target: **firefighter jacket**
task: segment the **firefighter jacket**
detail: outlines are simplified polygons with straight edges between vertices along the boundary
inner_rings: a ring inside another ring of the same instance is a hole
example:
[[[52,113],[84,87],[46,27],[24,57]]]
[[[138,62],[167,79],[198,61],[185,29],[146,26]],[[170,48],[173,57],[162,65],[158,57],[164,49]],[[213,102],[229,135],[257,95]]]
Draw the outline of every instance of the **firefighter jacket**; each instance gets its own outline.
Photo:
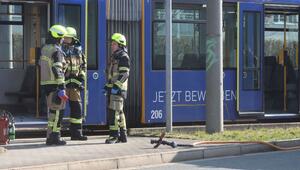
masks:
[[[52,90],[56,90],[57,88],[62,89],[66,88],[65,87],[64,83],[65,79],[64,74],[64,67],[65,63],[64,56],[64,52],[62,51],[60,46],[55,44],[47,44],[42,48],[41,52],[40,63],[39,62],[41,69],[41,85],[50,86],[52,87]]]
[[[82,52],[81,46],[77,45],[74,45],[70,46],[64,46],[64,51],[66,54],[65,61],[66,59],[66,64],[67,66],[65,75],[66,83],[66,87],[69,88],[75,88],[82,89],[83,87],[83,82],[86,75],[86,60],[84,55]]]
[[[114,88],[115,87],[120,89],[120,91],[119,95],[120,95],[125,98],[126,98],[127,92],[128,80],[130,68],[130,59],[128,55],[127,50],[126,48],[120,48],[120,49],[113,53],[111,56],[108,64],[109,64],[107,75],[108,80],[108,84],[105,85],[110,88]]]

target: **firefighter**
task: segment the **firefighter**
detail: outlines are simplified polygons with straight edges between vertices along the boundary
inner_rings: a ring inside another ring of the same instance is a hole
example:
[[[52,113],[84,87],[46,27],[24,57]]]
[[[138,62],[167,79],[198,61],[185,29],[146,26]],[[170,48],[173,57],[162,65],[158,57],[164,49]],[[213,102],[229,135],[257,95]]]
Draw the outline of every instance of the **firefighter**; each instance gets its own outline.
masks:
[[[64,26],[58,25],[53,25],[49,30],[49,34],[46,43],[43,47],[41,51],[40,65],[41,69],[41,80],[40,84],[45,91],[47,98],[47,106],[49,110],[48,117],[48,124],[46,144],[49,145],[64,145],[67,143],[60,139],[61,124],[64,112],[65,104],[69,97],[66,95],[65,86],[64,68],[65,62],[64,57],[64,53],[61,48],[61,43],[62,45],[64,35],[66,34],[66,30]]]
[[[83,54],[81,45],[78,39],[77,40],[77,35],[76,30],[72,27],[66,27],[67,33],[64,38],[64,42],[63,49],[66,55],[65,59],[67,64],[67,67],[65,75],[66,79],[67,95],[69,96],[70,116],[70,128],[71,140],[87,140],[87,137],[82,135],[82,119],[83,121],[82,113],[81,92],[84,88],[83,83],[85,79],[86,73],[86,60],[84,54]]]
[[[126,121],[124,111],[123,112],[124,101],[127,95],[127,89],[129,73],[130,65],[130,60],[127,49],[126,44],[126,40],[125,36],[119,33],[114,33],[111,38],[111,50],[112,54],[108,62],[107,75],[107,82],[104,87],[106,93],[108,98],[108,112],[109,134],[109,138],[104,142],[108,144],[112,144],[120,142],[125,143],[127,142],[126,125]]]

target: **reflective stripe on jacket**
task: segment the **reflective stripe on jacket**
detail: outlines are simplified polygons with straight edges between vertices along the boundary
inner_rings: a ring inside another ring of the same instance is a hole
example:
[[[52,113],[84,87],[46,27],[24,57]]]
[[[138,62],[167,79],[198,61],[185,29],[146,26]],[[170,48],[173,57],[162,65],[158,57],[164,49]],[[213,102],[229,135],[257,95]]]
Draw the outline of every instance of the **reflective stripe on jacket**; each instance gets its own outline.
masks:
[[[108,86],[111,87],[114,85],[118,86],[122,91],[127,91],[128,85],[128,80],[130,68],[130,59],[128,55],[126,50],[122,49],[121,49],[117,51],[110,57],[110,59],[108,71]]]
[[[79,47],[77,47],[73,45],[74,46],[65,46],[64,50],[66,54],[65,60],[66,60],[67,65],[66,74],[65,72],[66,82],[67,87],[68,85],[69,84],[74,84],[81,87],[83,79],[86,75],[86,71],[85,73],[86,68],[86,64],[85,57]]]
[[[64,72],[63,68],[65,64],[64,58],[63,55],[64,55],[59,46],[54,44],[48,44],[43,47],[41,51],[41,55],[39,63],[41,68],[41,85],[57,85],[64,84]]]

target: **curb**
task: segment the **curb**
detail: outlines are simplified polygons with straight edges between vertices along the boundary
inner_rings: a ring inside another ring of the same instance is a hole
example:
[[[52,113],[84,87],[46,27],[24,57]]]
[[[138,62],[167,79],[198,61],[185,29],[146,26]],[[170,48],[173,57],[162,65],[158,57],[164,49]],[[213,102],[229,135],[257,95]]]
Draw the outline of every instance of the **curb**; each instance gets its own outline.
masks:
[[[46,170],[58,170],[56,169],[64,170],[68,170],[101,169],[115,169],[135,167],[149,165],[168,163],[184,161],[199,159],[204,159],[216,157],[233,156],[241,155],[245,154],[254,153],[273,151],[273,149],[265,145],[257,144],[233,144],[229,145],[215,146],[210,146],[207,148],[195,148],[166,152],[150,154],[137,155],[103,159],[97,159],[81,161],[68,162],[52,164],[39,165],[35,166],[17,167],[10,169],[31,170],[37,170],[41,169]],[[300,139],[296,140],[274,142],[272,143],[282,147],[287,147],[300,146]]]
[[[288,123],[258,123],[238,124],[225,124],[224,126],[224,130],[239,130],[248,129],[253,128],[251,129],[262,128],[284,128],[299,127],[300,125],[300,123],[298,122],[292,122]],[[129,128],[128,131],[129,135],[135,136],[144,135],[142,134],[160,133],[163,131],[165,131],[165,127],[147,127],[145,128]],[[194,126],[174,126],[173,129],[174,132],[179,132],[184,133],[189,132],[205,131],[205,125],[196,125]]]

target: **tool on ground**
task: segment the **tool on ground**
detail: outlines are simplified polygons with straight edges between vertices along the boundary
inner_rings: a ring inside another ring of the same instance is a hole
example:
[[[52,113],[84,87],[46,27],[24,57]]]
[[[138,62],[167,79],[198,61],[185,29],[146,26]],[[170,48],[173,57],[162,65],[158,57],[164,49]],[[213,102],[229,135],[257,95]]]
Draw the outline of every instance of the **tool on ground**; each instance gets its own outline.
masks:
[[[158,148],[161,143],[162,143],[162,139],[164,138],[165,134],[165,132],[162,132],[159,138],[156,142],[156,146],[155,144],[154,148]],[[151,139],[151,144],[153,144],[152,141]]]
[[[194,145],[190,144],[177,144],[176,142],[172,141],[170,142],[165,140],[161,140],[160,144],[158,145],[162,144],[160,145],[167,145],[173,147],[171,148],[182,147],[194,147]],[[157,144],[160,142],[157,140],[153,140],[153,139],[149,142],[152,144],[156,143]]]
[[[164,140],[163,139],[165,135],[165,132],[162,132],[158,140],[152,139],[151,139],[150,143],[153,144],[157,144],[153,147],[156,148],[157,148],[161,145],[167,145],[173,147],[171,148],[182,147],[194,147],[194,145],[190,144],[177,144],[176,142],[172,141],[171,142]]]

